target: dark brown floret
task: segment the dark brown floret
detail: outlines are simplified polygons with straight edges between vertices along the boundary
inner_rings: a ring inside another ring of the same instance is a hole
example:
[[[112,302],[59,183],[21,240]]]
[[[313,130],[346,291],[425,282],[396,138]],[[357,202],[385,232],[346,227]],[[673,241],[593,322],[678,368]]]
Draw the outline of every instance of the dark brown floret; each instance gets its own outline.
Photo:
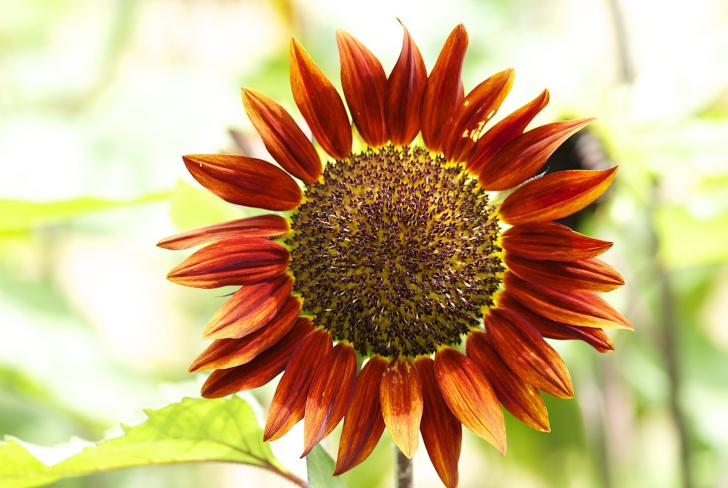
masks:
[[[336,340],[349,340],[361,354],[375,353],[386,356],[414,356],[436,352],[437,346],[459,344],[462,335],[480,324],[481,308],[493,306],[492,296],[499,286],[504,269],[497,244],[498,224],[485,192],[457,166],[447,164],[440,155],[434,161],[429,152],[420,148],[390,147],[371,149],[328,165],[324,173],[324,183],[309,185],[305,195],[306,200],[292,218],[293,236],[287,242],[291,249],[295,288],[304,297],[304,310],[316,316],[315,322],[328,330]]]

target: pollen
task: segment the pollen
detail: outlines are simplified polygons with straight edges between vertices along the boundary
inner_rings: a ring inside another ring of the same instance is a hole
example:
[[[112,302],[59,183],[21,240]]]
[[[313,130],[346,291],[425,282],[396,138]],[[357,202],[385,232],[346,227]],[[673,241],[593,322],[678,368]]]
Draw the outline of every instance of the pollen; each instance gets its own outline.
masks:
[[[287,241],[292,256],[291,269],[296,279],[294,290],[304,297],[304,312],[315,316],[315,322],[331,333],[334,339],[350,342],[359,353],[393,357],[432,354],[441,346],[459,344],[463,335],[481,325],[482,310],[493,306],[493,296],[499,287],[504,270],[498,239],[499,225],[485,191],[458,166],[420,147],[387,147],[371,149],[328,164],[321,182],[307,186],[304,202],[292,217],[293,234]]]

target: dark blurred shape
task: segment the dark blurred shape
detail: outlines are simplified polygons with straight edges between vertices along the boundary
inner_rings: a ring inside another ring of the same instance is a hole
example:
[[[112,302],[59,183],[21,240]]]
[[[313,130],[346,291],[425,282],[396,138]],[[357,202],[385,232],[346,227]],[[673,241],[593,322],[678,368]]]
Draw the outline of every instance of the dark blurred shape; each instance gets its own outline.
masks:
[[[603,170],[615,166],[614,161],[609,158],[600,139],[586,127],[568,138],[551,156],[545,164],[546,174],[567,170]],[[597,207],[611,197],[612,189],[611,186],[600,198],[582,210],[570,216],[556,221],[578,231],[583,221],[593,215]]]

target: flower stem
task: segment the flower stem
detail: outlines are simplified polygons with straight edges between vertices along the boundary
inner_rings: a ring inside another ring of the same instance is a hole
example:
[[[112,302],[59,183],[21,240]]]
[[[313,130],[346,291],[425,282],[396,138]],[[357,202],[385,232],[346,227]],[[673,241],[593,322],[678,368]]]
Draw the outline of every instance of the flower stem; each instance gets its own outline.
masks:
[[[413,461],[405,456],[395,444],[396,462],[396,466],[397,488],[414,488],[413,475]]]

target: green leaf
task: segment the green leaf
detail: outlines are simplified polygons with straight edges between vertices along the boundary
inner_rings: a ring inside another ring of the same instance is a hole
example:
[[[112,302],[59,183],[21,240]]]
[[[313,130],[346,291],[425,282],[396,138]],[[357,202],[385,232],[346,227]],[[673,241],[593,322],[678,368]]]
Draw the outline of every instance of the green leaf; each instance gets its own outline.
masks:
[[[713,265],[723,263],[728,259],[728,246],[724,243],[728,242],[728,213],[703,219],[697,218],[684,209],[678,208],[662,208],[657,211],[655,223],[661,243],[660,255],[667,266],[674,269],[695,266]]]
[[[234,396],[230,399],[198,399],[184,398],[182,402],[169,405],[157,410],[145,410],[149,420],[139,425],[132,427],[122,425],[124,432],[122,436],[106,440],[92,447],[88,447],[49,468],[30,452],[40,449],[36,445],[27,449],[12,438],[8,438],[6,443],[0,443],[0,488],[18,488],[40,486],[61,478],[80,476],[117,469],[165,464],[193,462],[230,462],[252,465],[267,469],[288,479],[300,486],[305,486],[304,482],[285,469],[273,455],[269,445],[262,441],[262,431],[256,420],[251,406],[238,396]]]
[[[133,200],[110,200],[85,197],[53,202],[41,203],[18,200],[0,199],[0,233],[8,233],[28,230],[38,226],[61,222],[89,213],[115,208],[163,200],[169,197],[169,192],[164,192],[147,195]]]
[[[333,476],[335,465],[333,460],[319,443],[306,457],[308,480],[310,488],[340,488],[345,486],[339,478]]]

